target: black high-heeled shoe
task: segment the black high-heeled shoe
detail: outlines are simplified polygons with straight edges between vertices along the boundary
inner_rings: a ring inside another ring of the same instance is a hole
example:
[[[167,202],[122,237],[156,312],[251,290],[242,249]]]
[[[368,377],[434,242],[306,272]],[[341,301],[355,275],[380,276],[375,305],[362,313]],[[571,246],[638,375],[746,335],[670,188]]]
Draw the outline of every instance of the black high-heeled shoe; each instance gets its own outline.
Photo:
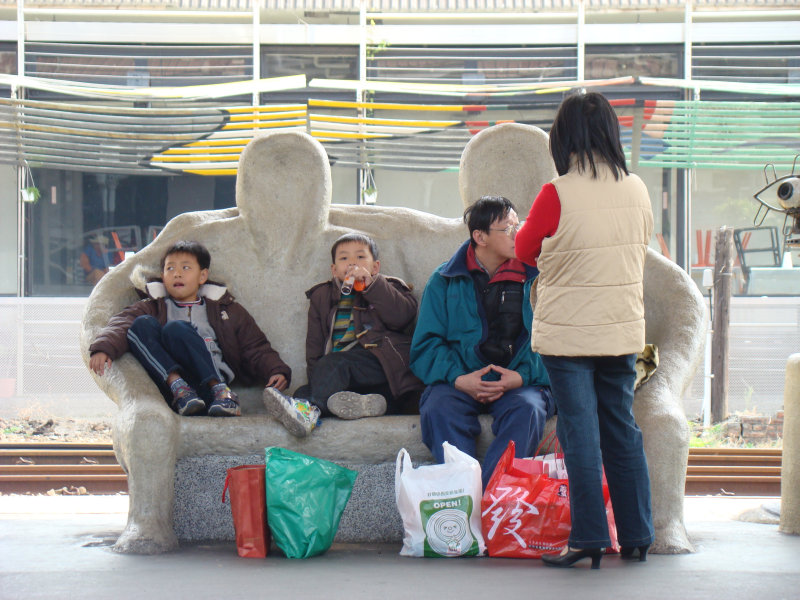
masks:
[[[650,546],[649,544],[636,547],[633,546],[629,547],[622,546],[620,550],[620,558],[624,560],[633,560],[637,557],[634,555],[634,550],[638,550],[638,562],[646,562],[647,558],[647,553]]]
[[[590,548],[574,550],[568,548],[567,551],[560,554],[546,554],[542,556],[543,562],[549,566],[561,568],[572,567],[578,561],[587,557],[591,557],[592,561],[591,569],[599,569],[600,565],[600,561],[604,552],[604,548]]]

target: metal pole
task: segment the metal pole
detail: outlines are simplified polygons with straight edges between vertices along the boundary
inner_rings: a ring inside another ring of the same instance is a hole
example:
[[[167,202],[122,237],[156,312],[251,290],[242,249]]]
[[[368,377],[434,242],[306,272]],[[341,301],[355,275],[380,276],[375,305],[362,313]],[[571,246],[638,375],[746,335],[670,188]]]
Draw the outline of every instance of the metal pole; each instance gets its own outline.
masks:
[[[692,80],[692,47],[693,29],[692,6],[691,0],[687,0],[685,5],[684,24],[684,71],[683,76],[684,80]]]
[[[17,74],[20,79],[17,85],[12,87],[11,95],[12,99],[17,100],[15,120],[17,135],[17,190],[18,247],[17,276],[18,285],[17,294],[18,298],[16,314],[17,349],[16,356],[16,387],[15,394],[20,397],[23,391],[24,315],[24,298],[26,290],[26,271],[25,267],[26,259],[25,249],[26,219],[26,205],[22,200],[22,190],[25,185],[25,169],[27,168],[20,134],[22,105],[21,100],[26,96],[22,84],[22,79],[25,75],[25,33],[24,0],[17,0]]]
[[[254,84],[254,88],[252,94],[252,104],[254,108],[260,105],[260,99],[258,89],[258,82],[261,78],[260,69],[260,0],[252,0],[252,24],[253,28],[252,37],[252,77]],[[257,115],[254,115],[254,128],[255,130],[258,119]]]
[[[24,62],[25,56],[25,31],[24,8],[24,0],[17,0],[17,74],[20,76],[24,76],[25,72],[25,66]]]
[[[17,214],[18,227],[17,240],[17,296],[21,299],[25,294],[25,217],[26,213],[25,205],[22,201],[22,190],[25,185],[25,164],[23,147],[20,137],[20,114],[22,110],[21,102],[16,102],[17,110],[15,116],[17,139],[17,181],[16,192],[18,209]],[[25,74],[25,41],[24,0],[18,0],[17,5],[17,74],[21,79]],[[11,99],[21,101],[24,97],[24,89],[20,83],[12,87],[11,94]]]
[[[577,38],[576,42],[577,56],[577,81],[583,81],[585,74],[585,11],[584,0],[580,0],[578,7],[577,22]]]
[[[691,217],[691,190],[693,183],[693,173],[691,168],[682,169],[683,177],[678,177],[680,192],[683,197],[678,206],[676,217],[676,263],[687,272],[691,273],[691,253],[690,249]],[[683,76],[684,80],[690,80],[692,71],[692,48],[693,26],[692,9],[691,0],[686,1],[684,15],[684,63]],[[685,93],[685,98],[688,99],[689,92],[688,89]]]
[[[366,14],[367,3],[366,0],[361,0],[359,10],[359,86],[356,90],[356,102],[366,102],[365,90],[367,75],[367,40],[366,31],[367,27]],[[366,140],[362,137],[361,144],[361,151],[359,161],[361,164],[357,171],[357,193],[356,204],[363,204],[366,176],[364,166],[363,166],[366,161]],[[366,114],[365,108],[359,108],[358,113],[360,118],[364,118]],[[365,132],[364,124],[360,123],[359,128],[362,133]]]
[[[642,130],[644,122],[644,101],[637,100],[634,109],[634,114],[632,126],[631,156],[630,167],[631,171],[637,172],[638,170],[641,148]]]
[[[677,168],[675,224],[675,263],[684,270],[689,272],[690,264],[687,233],[689,218],[688,196],[689,192],[691,170],[687,168]]]
[[[18,163],[17,168],[17,183],[16,187],[17,205],[17,295],[21,299],[25,294],[25,206],[21,196],[21,191],[24,185],[24,167]]]

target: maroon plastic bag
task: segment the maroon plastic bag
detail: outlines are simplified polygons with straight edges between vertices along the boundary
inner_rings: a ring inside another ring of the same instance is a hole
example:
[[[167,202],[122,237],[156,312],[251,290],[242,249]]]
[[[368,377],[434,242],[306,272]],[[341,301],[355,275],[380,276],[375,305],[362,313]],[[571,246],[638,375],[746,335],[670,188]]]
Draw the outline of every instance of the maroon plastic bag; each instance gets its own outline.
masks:
[[[240,557],[253,558],[264,558],[268,553],[271,541],[271,534],[267,525],[266,508],[265,465],[243,465],[228,469],[222,496],[222,500],[224,504],[226,490],[231,489],[229,494],[238,554]]]

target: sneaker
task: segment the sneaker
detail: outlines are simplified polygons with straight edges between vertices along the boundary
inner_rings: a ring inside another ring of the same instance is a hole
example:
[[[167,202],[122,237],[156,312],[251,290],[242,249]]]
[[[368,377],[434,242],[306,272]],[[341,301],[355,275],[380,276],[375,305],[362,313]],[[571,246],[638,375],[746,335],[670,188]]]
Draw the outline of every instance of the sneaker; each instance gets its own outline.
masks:
[[[365,417],[372,417],[384,415],[388,406],[385,399],[381,394],[361,394],[349,391],[342,391],[334,394],[329,397],[327,405],[332,414],[342,419],[352,420]]]
[[[208,416],[241,416],[241,411],[238,401],[238,397],[226,384],[218,384],[212,387],[212,391],[214,399],[208,410]]]
[[[173,396],[172,408],[181,416],[189,416],[197,414],[204,411],[206,407],[205,402],[199,397],[194,389],[181,379],[179,379],[170,386]]]
[[[278,421],[293,435],[297,437],[307,437],[316,426],[320,415],[319,408],[305,401],[293,398],[282,393],[274,387],[266,387],[263,396],[264,403],[269,414]]]

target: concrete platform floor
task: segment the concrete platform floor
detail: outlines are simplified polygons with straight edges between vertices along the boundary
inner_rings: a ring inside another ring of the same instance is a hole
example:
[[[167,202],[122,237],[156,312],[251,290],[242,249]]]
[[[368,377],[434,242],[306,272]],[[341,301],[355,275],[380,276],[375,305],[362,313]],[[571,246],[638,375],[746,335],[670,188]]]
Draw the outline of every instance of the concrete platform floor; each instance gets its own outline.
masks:
[[[777,525],[743,522],[735,519],[741,512],[776,502],[773,498],[690,497],[686,499],[686,525],[697,552],[689,555],[651,555],[646,563],[627,563],[614,556],[604,557],[599,571],[591,571],[586,560],[573,569],[551,569],[536,560],[492,559],[419,559],[399,557],[397,545],[336,545],[324,555],[307,560],[291,560],[275,555],[262,560],[238,558],[233,543],[185,546],[175,553],[155,556],[120,555],[108,549],[126,523],[127,496],[0,496],[0,600],[52,598],[99,599],[286,599],[412,599],[551,600],[597,598],[622,599],[795,599],[800,597],[800,537],[780,534]]]

